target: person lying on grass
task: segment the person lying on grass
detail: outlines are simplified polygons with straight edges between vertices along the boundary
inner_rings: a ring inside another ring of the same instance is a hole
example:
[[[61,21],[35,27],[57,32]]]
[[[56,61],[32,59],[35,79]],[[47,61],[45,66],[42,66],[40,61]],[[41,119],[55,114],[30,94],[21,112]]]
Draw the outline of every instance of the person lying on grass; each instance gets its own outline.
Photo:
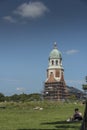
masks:
[[[81,111],[80,113],[78,108],[74,108],[76,109],[73,111],[75,111],[73,115],[73,116],[68,119],[67,118],[67,122],[72,121],[81,121],[83,119]]]

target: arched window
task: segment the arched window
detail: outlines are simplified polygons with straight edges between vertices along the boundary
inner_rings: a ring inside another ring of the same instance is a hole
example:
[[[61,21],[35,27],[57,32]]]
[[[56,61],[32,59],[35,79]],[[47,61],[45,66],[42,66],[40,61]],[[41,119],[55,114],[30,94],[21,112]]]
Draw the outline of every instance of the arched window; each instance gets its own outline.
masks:
[[[52,59],[52,65],[54,65],[54,61]]]

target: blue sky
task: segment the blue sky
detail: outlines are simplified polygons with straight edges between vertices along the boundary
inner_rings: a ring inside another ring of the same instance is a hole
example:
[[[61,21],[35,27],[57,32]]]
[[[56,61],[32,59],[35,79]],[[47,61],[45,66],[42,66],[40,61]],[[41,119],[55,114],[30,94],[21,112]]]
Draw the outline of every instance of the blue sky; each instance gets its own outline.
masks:
[[[44,82],[46,79],[46,70],[48,66],[48,62],[49,54],[53,48],[53,44],[56,40],[59,51],[62,53],[64,71],[65,79],[67,85],[75,87],[81,89],[84,82],[84,79],[87,74],[86,67],[87,69],[87,57],[86,59],[87,53],[87,4],[86,0],[0,0],[0,92],[6,95],[11,95],[16,93],[19,94],[22,92],[26,93],[30,93],[41,92],[44,86]]]

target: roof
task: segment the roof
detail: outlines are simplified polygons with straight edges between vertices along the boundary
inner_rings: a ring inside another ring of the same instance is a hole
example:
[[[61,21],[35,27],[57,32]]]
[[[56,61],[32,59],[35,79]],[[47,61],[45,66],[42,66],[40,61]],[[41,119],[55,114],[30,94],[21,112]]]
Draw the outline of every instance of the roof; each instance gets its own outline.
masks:
[[[57,47],[56,43],[54,43],[54,47],[52,51],[50,53],[49,58],[54,59],[58,59],[62,58],[61,52],[57,49]]]

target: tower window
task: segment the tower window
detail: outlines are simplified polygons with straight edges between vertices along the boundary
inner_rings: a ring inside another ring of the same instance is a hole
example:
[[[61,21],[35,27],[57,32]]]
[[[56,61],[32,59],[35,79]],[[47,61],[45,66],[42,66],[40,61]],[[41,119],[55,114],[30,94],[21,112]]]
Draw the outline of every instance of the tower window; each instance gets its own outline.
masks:
[[[54,72],[49,73],[52,75],[53,73]]]
[[[52,65],[54,65],[54,61],[52,59]]]

